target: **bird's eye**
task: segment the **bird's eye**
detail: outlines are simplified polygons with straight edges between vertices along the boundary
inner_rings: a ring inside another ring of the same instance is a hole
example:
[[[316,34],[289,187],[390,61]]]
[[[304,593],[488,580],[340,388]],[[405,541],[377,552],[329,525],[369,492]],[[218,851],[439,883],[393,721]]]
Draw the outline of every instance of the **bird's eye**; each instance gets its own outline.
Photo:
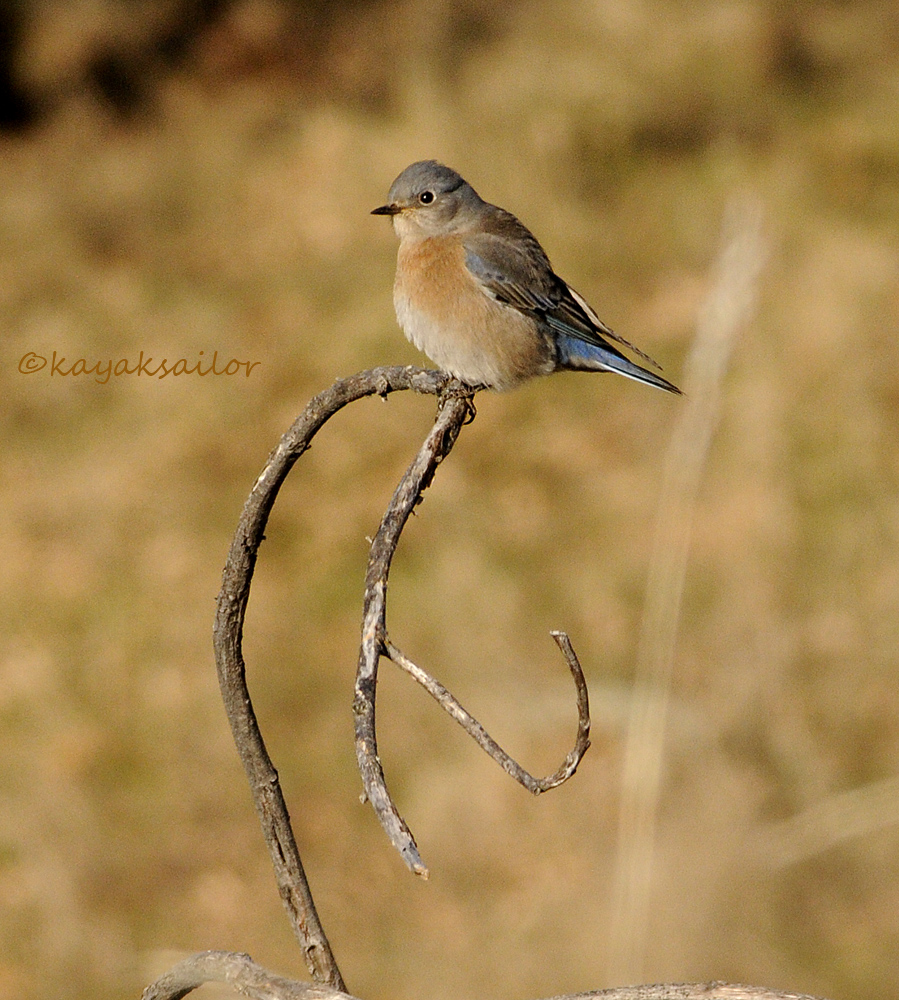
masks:
[[[434,200],[435,196],[433,192],[428,190],[422,192],[419,196],[419,200],[421,204],[426,205],[431,204]]]

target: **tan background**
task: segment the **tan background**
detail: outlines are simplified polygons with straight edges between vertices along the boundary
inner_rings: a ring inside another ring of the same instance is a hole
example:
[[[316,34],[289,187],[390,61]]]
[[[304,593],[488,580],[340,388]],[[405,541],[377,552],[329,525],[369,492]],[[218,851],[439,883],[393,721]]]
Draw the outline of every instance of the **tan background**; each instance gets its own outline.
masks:
[[[376,364],[422,361],[396,328],[390,298],[395,242],[385,221],[368,216],[402,167],[423,156],[443,159],[535,230],[557,266],[613,327],[655,355],[678,381],[709,282],[725,207],[735,193],[754,190],[763,201],[769,252],[756,318],[737,342],[698,504],[674,674],[643,981],[725,978],[852,1000],[894,997],[899,976],[899,804],[891,780],[899,762],[899,15],[893,3],[646,0],[323,4],[314,9],[268,0],[233,2],[187,36],[175,57],[153,51],[176,5],[79,0],[26,5],[14,73],[36,105],[32,124],[0,135],[0,312],[2,316],[0,524],[0,995],[24,999],[131,997],[181,955],[206,948],[241,949],[280,973],[303,976],[218,698],[209,637],[220,571],[241,504],[271,447],[309,397],[337,377]],[[437,674],[532,771],[554,770],[573,734],[571,686],[547,630],[568,628],[589,674],[595,743],[574,781],[535,801],[480,755],[412,684],[385,668],[379,717],[386,773],[433,873],[427,885],[409,876],[358,798],[350,708],[366,547],[391,490],[430,423],[434,401],[406,396],[361,402],[330,424],[286,484],[263,549],[246,632],[251,687],[285,787],[322,916],[350,989],[365,1000],[480,996],[516,1000],[614,985],[608,942],[623,735],[664,456],[682,402],[620,378],[567,375],[486,397],[405,536],[392,580],[391,621],[396,642]],[[262,363],[249,378],[69,378],[19,374],[20,357],[56,351],[70,359],[235,357]],[[826,845],[787,865],[758,849],[772,825],[852,790],[876,790],[829,824]],[[132,98],[95,71],[99,52],[142,83]]]

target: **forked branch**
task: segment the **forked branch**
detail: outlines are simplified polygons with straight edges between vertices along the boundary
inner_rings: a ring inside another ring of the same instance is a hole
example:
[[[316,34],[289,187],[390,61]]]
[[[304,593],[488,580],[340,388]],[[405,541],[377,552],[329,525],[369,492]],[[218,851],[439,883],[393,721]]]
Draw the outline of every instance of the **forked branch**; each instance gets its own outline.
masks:
[[[314,398],[277,445],[246,501],[225,567],[214,628],[214,642],[220,686],[236,745],[246,771],[275,870],[280,893],[313,979],[343,992],[345,987],[313,901],[303,869],[278,776],[265,747],[248,691],[242,654],[242,632],[257,553],[276,496],[289,471],[324,423],[344,406],[358,398],[408,389],[441,397],[436,418],[427,439],[398,486],[372,545],[366,582],[362,643],[354,700],[357,753],[365,791],[386,831],[412,870],[427,875],[410,832],[389,797],[378,757],[375,729],[375,701],[378,660],[386,654],[419,681],[504,769],[536,795],[571,777],[589,744],[589,717],[586,686],[578,661],[564,633],[552,633],[567,659],[577,687],[579,721],[576,745],[556,774],[544,779],[535,779],[510,758],[444,688],[390,645],[386,629],[386,590],[390,564],[407,518],[431,481],[438,464],[449,453],[463,425],[474,416],[473,391],[441,373],[409,367],[377,368],[343,380]]]

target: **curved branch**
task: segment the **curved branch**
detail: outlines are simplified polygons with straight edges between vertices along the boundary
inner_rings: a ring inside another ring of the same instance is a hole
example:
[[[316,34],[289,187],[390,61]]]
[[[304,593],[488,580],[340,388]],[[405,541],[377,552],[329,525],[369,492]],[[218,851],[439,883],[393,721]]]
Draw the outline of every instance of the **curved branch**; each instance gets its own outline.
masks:
[[[419,683],[438,703],[478,744],[490,756],[512,777],[535,796],[563,784],[573,775],[590,744],[589,738],[590,724],[588,692],[583,672],[566,633],[555,631],[551,635],[563,651],[577,689],[578,729],[574,748],[569,753],[558,770],[548,777],[536,778],[518,764],[486,731],[483,727],[444,686],[407,657],[387,638],[384,652],[388,658]]]
[[[296,981],[277,976],[258,965],[246,954],[221,951],[207,951],[193,956],[180,962],[144,990],[141,1000],[180,1000],[190,992],[209,982],[218,982],[230,984],[237,993],[260,1000],[355,1000],[350,995],[327,986]]]
[[[318,916],[299,855],[278,776],[265,747],[248,692],[242,649],[242,634],[253,571],[268,518],[283,480],[320,428],[345,405],[363,397],[409,389],[428,394],[440,394],[451,380],[446,374],[408,366],[376,368],[336,382],[333,386],[313,398],[275,448],[245,503],[223,572],[213,633],[217,671],[223,699],[237,748],[249,780],[252,794],[274,866],[279,891],[313,979],[341,990],[345,986]]]
[[[438,465],[450,451],[460,431],[473,414],[470,397],[461,388],[452,395],[443,395],[433,428],[398,485],[371,546],[366,579],[361,645],[354,700],[357,759],[365,793],[391,842],[412,872],[426,879],[429,875],[411,832],[389,794],[377,748],[375,709],[378,665],[382,656],[386,656],[420,683],[494,760],[534,795],[560,785],[573,775],[589,745],[590,721],[586,681],[566,633],[551,633],[564,655],[576,684],[579,721],[576,743],[557,772],[546,778],[535,778],[506,753],[442,685],[401,653],[389,640],[386,623],[386,598],[390,565],[408,516],[420,500]]]

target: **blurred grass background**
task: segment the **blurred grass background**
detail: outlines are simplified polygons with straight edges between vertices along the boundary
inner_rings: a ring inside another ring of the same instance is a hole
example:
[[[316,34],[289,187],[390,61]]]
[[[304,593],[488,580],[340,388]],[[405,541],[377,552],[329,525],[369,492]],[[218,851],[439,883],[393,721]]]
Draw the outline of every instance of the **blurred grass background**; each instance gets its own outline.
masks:
[[[1,13],[0,308],[3,323],[0,572],[0,995],[25,999],[133,996],[182,954],[209,948],[239,949],[279,972],[304,978],[219,700],[209,638],[220,572],[241,505],[272,445],[310,396],[338,377],[375,364],[423,361],[396,329],[390,295],[396,244],[387,224],[368,215],[402,167],[423,156],[443,159],[536,231],[558,268],[614,328],[659,358],[677,382],[716,254],[725,204],[746,189],[763,201],[769,252],[756,318],[736,345],[696,517],[673,684],[644,981],[731,979],[851,1000],[894,997],[899,976],[899,796],[889,792],[899,757],[899,10],[887,0],[777,4],[774,0],[340,1],[19,0]],[[431,423],[433,400],[409,397],[359,402],[325,429],[285,486],[262,551],[245,635],[251,690],[282,778],[319,909],[350,989],[365,1000],[484,995],[506,1000],[614,986],[608,950],[623,736],[663,461],[680,402],[622,379],[564,375],[478,401],[478,411],[405,534],[392,578],[391,629],[396,643],[440,678],[532,772],[554,770],[574,734],[573,692],[547,630],[568,629],[589,675],[595,745],[569,785],[535,801],[484,759],[412,684],[385,667],[379,711],[384,768],[433,874],[425,884],[406,873],[358,795],[350,708],[367,543],[393,486]],[[56,352],[71,359],[222,356],[262,362],[250,378],[91,379],[19,374],[23,354]],[[855,791],[853,811],[807,851],[795,849],[790,823]]]

